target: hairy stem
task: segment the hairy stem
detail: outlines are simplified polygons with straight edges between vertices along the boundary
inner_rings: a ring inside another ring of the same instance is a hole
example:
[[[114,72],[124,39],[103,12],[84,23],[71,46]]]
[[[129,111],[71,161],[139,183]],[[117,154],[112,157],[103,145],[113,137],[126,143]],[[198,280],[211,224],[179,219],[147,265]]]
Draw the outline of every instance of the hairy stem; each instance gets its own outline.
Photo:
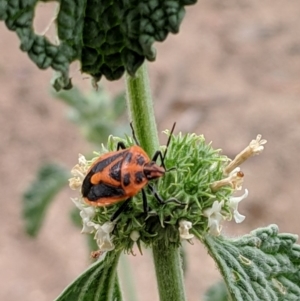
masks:
[[[159,143],[158,138],[154,112],[146,64],[143,64],[136,73],[135,77],[130,77],[127,73],[126,77],[127,95],[127,101],[129,112],[129,116],[132,122],[138,139],[140,144],[151,157],[159,147]],[[160,240],[153,248],[153,254],[158,286],[160,301],[186,301],[183,279],[183,275],[179,248],[171,246],[167,247],[164,240]]]
[[[160,301],[182,301],[186,300],[183,278],[182,261],[180,254],[180,249],[176,247],[167,246],[163,240],[159,240],[157,244],[153,248],[153,254],[156,273],[159,291]]]
[[[136,134],[138,140],[140,144],[147,153],[151,156],[155,153],[159,146],[156,123],[155,118],[153,104],[152,100],[150,87],[146,64],[144,63],[138,70],[135,75],[136,76],[132,77],[126,73],[126,83],[127,101],[129,112],[129,117],[133,124]]]

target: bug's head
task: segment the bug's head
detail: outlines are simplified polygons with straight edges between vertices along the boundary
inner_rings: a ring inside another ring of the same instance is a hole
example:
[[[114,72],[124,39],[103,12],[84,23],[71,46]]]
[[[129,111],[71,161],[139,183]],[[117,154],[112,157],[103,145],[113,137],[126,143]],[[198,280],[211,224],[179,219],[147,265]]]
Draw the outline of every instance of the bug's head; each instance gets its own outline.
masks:
[[[164,175],[166,171],[164,167],[158,165],[154,162],[152,161],[144,165],[144,173],[147,180],[151,180],[156,179],[163,176]]]

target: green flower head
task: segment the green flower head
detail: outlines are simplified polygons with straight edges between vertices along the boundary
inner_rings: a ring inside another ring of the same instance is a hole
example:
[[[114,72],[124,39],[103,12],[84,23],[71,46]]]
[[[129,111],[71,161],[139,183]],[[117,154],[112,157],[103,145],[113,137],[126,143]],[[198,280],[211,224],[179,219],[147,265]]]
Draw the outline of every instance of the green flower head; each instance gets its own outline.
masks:
[[[245,160],[255,154],[261,153],[267,140],[262,140],[260,135],[254,140],[233,160],[220,154],[220,150],[215,150],[203,137],[192,134],[183,135],[180,133],[172,136],[164,162],[166,169],[165,176],[151,182],[152,189],[145,189],[149,210],[145,213],[141,191],[136,194],[126,209],[114,220],[110,219],[123,203],[122,201],[110,206],[93,206],[84,203],[82,195],[73,200],[79,209],[82,218],[83,228],[82,232],[89,233],[95,233],[95,238],[99,247],[100,251],[109,251],[115,249],[131,252],[135,242],[140,249],[142,243],[148,247],[163,239],[166,244],[180,245],[182,240],[190,240],[196,237],[201,240],[207,234],[216,236],[221,233],[222,222],[234,219],[238,224],[246,218],[238,210],[238,204],[248,196],[248,189],[239,197],[232,195],[242,189],[244,175],[239,166]],[[83,155],[79,155],[79,163],[75,165],[72,171],[73,178],[70,179],[70,188],[81,190],[82,182],[93,163],[102,155],[111,151],[115,151],[117,143],[121,142],[129,148],[134,145],[133,140],[128,137],[124,140],[114,137],[110,137],[106,147],[102,146],[102,150],[91,160],[86,160]],[[157,195],[166,202],[162,203],[157,200]],[[163,153],[166,147],[161,147]],[[171,134],[166,130],[166,134]]]

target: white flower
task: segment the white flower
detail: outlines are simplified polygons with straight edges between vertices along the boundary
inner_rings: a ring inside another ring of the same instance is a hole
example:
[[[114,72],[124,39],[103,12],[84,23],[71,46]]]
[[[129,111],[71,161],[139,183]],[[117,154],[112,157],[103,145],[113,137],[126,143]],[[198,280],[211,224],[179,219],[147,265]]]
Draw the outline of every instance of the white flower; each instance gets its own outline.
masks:
[[[102,225],[94,225],[97,230],[95,236],[96,241],[98,246],[101,251],[109,251],[113,250],[115,246],[114,245],[112,241],[113,240],[113,236],[110,235],[110,234],[113,230],[115,226],[115,222],[110,222],[110,221],[105,223],[101,226]]]
[[[130,238],[135,242],[139,239],[140,235],[141,234],[137,231],[135,230],[130,233]]]
[[[95,227],[93,222],[92,222],[87,218],[83,219],[82,218],[83,224],[83,229],[82,227],[81,233],[85,233],[90,234],[94,232],[95,231]]]
[[[77,190],[75,189],[81,188],[82,184],[83,181],[89,168],[89,164],[85,157],[81,154],[79,154],[78,157],[78,164],[77,164],[72,168],[71,173],[73,176],[73,177],[69,179],[69,185],[72,190]]]
[[[224,174],[226,175],[233,171],[235,168],[239,166],[249,158],[254,155],[258,155],[259,154],[264,150],[264,146],[262,146],[268,142],[264,139],[260,139],[262,138],[261,134],[257,135],[256,139],[251,141],[247,147],[238,154],[237,155],[224,169]]]
[[[179,230],[180,238],[188,240],[193,238],[194,236],[194,235],[189,233],[189,231],[192,227],[192,223],[189,221],[184,220],[180,220],[179,223]]]
[[[83,207],[82,211],[81,209],[80,216],[83,218],[81,219],[87,218],[91,220],[95,215],[95,208],[91,206],[85,206],[87,207]]]
[[[207,217],[208,219],[208,221],[209,233],[215,236],[221,235],[220,234],[222,228],[220,224],[220,223],[224,218],[222,214],[221,213],[222,208],[224,204],[224,200],[223,200],[220,202],[219,203],[216,199],[213,204],[211,208],[204,210],[203,215]]]
[[[92,222],[90,221],[94,218],[95,214],[95,208],[91,206],[87,206],[83,201],[82,198],[71,198],[71,199],[79,210],[80,210],[80,215],[82,219],[83,225],[83,227],[81,233],[92,233],[96,230]]]
[[[236,223],[240,223],[244,221],[245,217],[245,216],[240,214],[238,211],[238,205],[243,199],[247,198],[248,194],[248,190],[246,189],[245,188],[245,192],[242,196],[238,197],[230,197],[229,202],[229,206],[231,209],[233,213],[234,218]]]
[[[78,158],[78,162],[80,166],[85,168],[87,166],[88,162],[85,157],[85,156],[79,153]]]
[[[258,134],[255,140],[252,140],[249,145],[249,146],[251,150],[251,155],[257,155],[261,153],[264,149],[264,147],[263,145],[267,143],[267,140],[263,139],[261,139],[262,137],[262,135]]]
[[[237,167],[229,174],[229,180],[231,187],[235,190],[240,190],[242,189],[242,185],[244,180],[244,173],[239,169],[241,168]]]
[[[70,178],[69,181],[69,187],[73,190],[77,190],[77,189],[81,188],[82,184],[82,180],[78,177],[72,177],[74,178]]]
[[[237,167],[233,170],[232,170],[228,176],[229,177],[224,178],[221,180],[213,182],[210,186],[212,190],[214,192],[220,189],[221,187],[226,186],[230,186],[235,190],[241,190],[242,188],[244,173],[239,169],[241,168]]]

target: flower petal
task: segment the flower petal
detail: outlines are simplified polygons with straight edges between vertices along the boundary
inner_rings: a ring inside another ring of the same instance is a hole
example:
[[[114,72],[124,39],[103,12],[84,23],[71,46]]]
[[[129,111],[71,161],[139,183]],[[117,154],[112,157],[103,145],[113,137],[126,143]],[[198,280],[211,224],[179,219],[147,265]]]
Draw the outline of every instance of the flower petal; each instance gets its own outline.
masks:
[[[220,234],[222,227],[220,224],[221,221],[225,219],[224,218],[222,214],[221,215],[222,208],[224,204],[224,200],[223,200],[220,202],[216,200],[211,208],[204,210],[203,215],[207,217],[208,219],[208,221],[209,233],[215,236],[221,235]]]
[[[214,236],[219,236],[221,232],[222,228],[222,227],[219,222],[219,221],[215,219],[216,220],[211,220],[210,226],[209,229],[209,233]]]
[[[263,139],[261,139],[262,137],[262,135],[258,134],[255,140],[252,140],[249,145],[250,148],[252,152],[252,155],[257,155],[261,153],[264,149],[264,147],[263,145],[267,143],[267,140]]]
[[[193,234],[189,233],[189,231],[192,227],[192,223],[189,221],[184,220],[180,220],[179,225],[179,234],[181,239],[185,239],[188,240],[193,238],[194,236]]]
[[[236,223],[240,223],[244,221],[245,217],[245,216],[240,214],[237,210],[234,210],[233,212],[234,218]]]
[[[83,219],[83,227],[81,231],[81,233],[85,233],[89,234],[93,233],[96,229],[95,224],[92,222],[87,218]]]
[[[134,232],[133,230],[130,234],[130,238],[135,242],[140,238],[140,234],[139,231],[134,230]]]
[[[114,245],[112,241],[113,240],[113,236],[110,235],[110,234],[113,230],[115,226],[115,222],[109,222],[111,221],[104,223],[102,226],[98,225],[96,225],[97,229],[95,236],[96,241],[100,250],[103,251],[109,251],[113,249],[114,249]]]
[[[231,209],[233,213],[233,217],[234,217],[236,223],[241,223],[245,218],[245,216],[240,214],[238,211],[238,204],[243,200],[246,198],[247,198],[248,194],[249,194],[247,189],[245,189],[245,193],[241,196],[237,197],[230,197],[229,202],[229,206]]]

